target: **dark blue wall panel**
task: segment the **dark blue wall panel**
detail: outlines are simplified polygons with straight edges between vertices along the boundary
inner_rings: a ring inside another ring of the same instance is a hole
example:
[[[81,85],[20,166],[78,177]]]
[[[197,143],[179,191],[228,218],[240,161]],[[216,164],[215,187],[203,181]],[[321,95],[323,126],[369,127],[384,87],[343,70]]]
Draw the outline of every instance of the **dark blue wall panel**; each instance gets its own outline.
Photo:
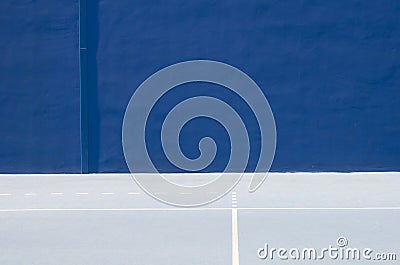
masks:
[[[94,172],[127,171],[121,147],[121,125],[125,108],[136,87],[155,71],[177,62],[196,59],[209,59],[229,63],[250,75],[265,92],[276,118],[278,140],[276,156],[272,167],[272,171],[349,171],[400,170],[400,1],[208,1],[135,1],[119,0],[114,1],[101,1],[99,5],[92,3],[90,18],[92,25],[90,39],[91,58],[89,68],[91,94],[91,111],[90,170]],[[195,157],[197,150],[193,135],[189,134],[181,142],[183,149]],[[159,168],[165,171],[173,170],[160,152],[154,152],[153,157]],[[160,122],[156,118],[150,126],[160,127]],[[219,170],[218,162],[214,167],[208,167],[208,171]],[[222,131],[216,135],[223,140],[224,136]]]
[[[377,1],[209,1],[150,1],[106,0],[102,1],[87,1],[87,59],[88,101],[81,103],[88,108],[88,148],[89,172],[127,172],[121,145],[121,130],[124,111],[133,92],[145,79],[158,70],[171,64],[187,60],[202,59],[216,60],[233,65],[251,76],[264,91],[275,115],[278,139],[273,171],[400,171],[400,2],[395,0]],[[0,172],[80,172],[79,13],[79,1],[41,1],[4,1],[0,2],[0,120]],[[149,138],[151,155],[158,168],[163,171],[178,171],[165,158],[161,151],[158,136],[162,115],[178,101],[196,94],[212,94],[212,87],[202,84],[193,84],[178,88],[162,102],[150,120]],[[184,128],[181,142],[183,151],[190,157],[198,156],[197,139],[209,133],[220,143],[221,156],[205,171],[219,171],[224,165],[229,145],[226,133],[219,125],[207,120],[198,120]],[[258,141],[253,119],[241,102],[223,90],[217,95],[238,108],[251,125],[255,146]],[[249,171],[256,161],[259,150],[253,148]]]
[[[80,168],[79,121],[79,94],[78,1],[55,1],[51,0],[25,1],[0,1],[0,129],[0,173],[37,172],[79,172]]]

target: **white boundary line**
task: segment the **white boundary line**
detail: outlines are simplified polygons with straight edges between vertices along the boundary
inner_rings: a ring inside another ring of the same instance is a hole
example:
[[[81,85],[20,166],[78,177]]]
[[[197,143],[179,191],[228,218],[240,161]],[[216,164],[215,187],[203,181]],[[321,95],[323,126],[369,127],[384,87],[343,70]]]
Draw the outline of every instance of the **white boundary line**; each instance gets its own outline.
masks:
[[[19,209],[0,209],[0,212],[56,212],[71,211],[81,212],[85,211],[92,212],[100,211],[98,212],[117,211],[213,211],[226,210],[230,210],[233,208],[63,208],[65,209],[59,208],[60,209],[54,208],[28,208],[24,209],[23,208]]]
[[[400,210],[400,207],[258,207],[260,208],[255,207],[255,208],[250,207],[248,208],[239,208],[237,209],[244,210]]]
[[[400,207],[378,207],[358,208],[352,207],[354,208],[230,208],[232,207],[226,208],[220,207],[222,208],[24,208],[4,209],[0,209],[0,212],[50,212],[75,211],[89,211],[87,212],[94,211],[92,212],[99,211],[154,211],[219,211],[236,209],[237,210],[272,210],[276,211],[289,210],[289,211],[296,210],[311,210],[315,211],[324,210],[362,210],[360,211],[369,210],[400,210]]]

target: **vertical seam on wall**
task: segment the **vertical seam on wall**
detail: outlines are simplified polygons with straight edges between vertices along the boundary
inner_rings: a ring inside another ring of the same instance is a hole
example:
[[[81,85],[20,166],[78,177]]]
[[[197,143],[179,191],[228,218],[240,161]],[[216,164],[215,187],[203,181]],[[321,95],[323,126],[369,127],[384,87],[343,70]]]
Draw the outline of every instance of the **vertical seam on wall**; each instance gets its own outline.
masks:
[[[79,63],[80,73],[80,149],[81,169],[81,173],[88,173],[88,159],[89,153],[88,138],[89,134],[88,117],[88,79],[87,44],[87,0],[79,0],[79,49],[80,59]]]

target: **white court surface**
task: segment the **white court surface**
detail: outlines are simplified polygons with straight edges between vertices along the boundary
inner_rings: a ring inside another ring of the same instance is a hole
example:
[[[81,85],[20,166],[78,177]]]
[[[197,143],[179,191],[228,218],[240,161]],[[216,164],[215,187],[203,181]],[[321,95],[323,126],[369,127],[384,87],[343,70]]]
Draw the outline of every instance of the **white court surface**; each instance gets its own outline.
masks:
[[[262,187],[254,193],[248,193],[249,177],[245,177],[233,191],[217,202],[198,208],[178,208],[164,205],[145,194],[133,181],[129,174],[49,175],[0,175],[0,264],[150,264],[337,264],[398,264],[400,257],[400,173],[270,173]],[[344,260],[327,258],[322,260],[285,260],[278,257],[262,259],[258,257],[258,250],[264,247],[293,249],[314,248],[318,251],[331,245],[335,248],[338,237],[345,237],[350,248],[372,248],[374,254],[397,254],[397,260]],[[199,174],[194,176],[172,175],[168,177],[179,181],[194,177],[194,182],[202,182],[216,176]]]

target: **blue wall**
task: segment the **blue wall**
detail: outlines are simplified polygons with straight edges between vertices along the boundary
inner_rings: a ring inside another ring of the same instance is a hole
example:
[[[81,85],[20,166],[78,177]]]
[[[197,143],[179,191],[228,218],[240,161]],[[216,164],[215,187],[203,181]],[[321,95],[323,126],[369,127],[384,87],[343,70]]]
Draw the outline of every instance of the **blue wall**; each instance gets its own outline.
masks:
[[[79,107],[79,54],[78,1],[56,1],[52,0],[26,1],[0,1],[0,133],[0,173],[31,172],[79,172],[80,168]]]
[[[274,113],[277,127],[278,143],[272,171],[400,171],[400,1],[209,1],[148,1],[108,0],[99,2],[90,0],[87,7],[88,73],[88,102],[83,102],[89,111],[88,134],[89,172],[127,172],[121,145],[121,126],[125,108],[136,87],[154,72],[168,65],[186,60],[207,59],[225,62],[243,70],[255,80],[267,97]],[[79,126],[79,88],[78,3],[69,1],[42,1],[27,2],[17,1],[12,4],[0,3],[0,45],[3,56],[0,62],[0,109],[1,113],[0,148],[0,172],[80,172]],[[151,120],[149,132],[150,152],[159,169],[165,171],[179,171],[169,164],[160,150],[158,135],[161,116],[178,101],[191,96],[191,92],[202,94],[212,93],[212,87],[202,84],[193,84],[179,88],[162,103]],[[206,120],[200,120],[184,129],[181,147],[188,156],[198,156],[195,140],[210,133],[220,142],[220,156],[206,171],[217,171],[224,167],[228,146],[225,132],[216,124]],[[242,110],[241,115],[248,117],[252,132],[256,131],[251,116],[238,100],[225,91],[217,95]],[[249,169],[254,165],[259,150],[255,147],[252,153]],[[258,140],[255,132],[254,147]]]

